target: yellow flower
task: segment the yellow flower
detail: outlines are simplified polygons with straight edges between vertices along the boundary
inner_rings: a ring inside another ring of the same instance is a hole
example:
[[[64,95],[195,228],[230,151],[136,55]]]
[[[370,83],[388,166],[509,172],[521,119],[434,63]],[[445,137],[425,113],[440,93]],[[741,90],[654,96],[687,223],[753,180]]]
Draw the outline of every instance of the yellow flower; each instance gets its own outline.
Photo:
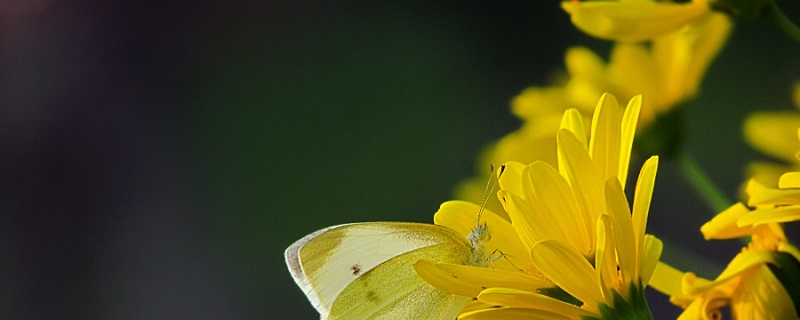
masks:
[[[656,268],[652,287],[672,296],[672,301],[686,309],[680,319],[716,319],[722,307],[729,305],[734,319],[796,319],[798,315],[795,303],[800,297],[800,277],[800,251],[787,240],[780,223],[800,220],[800,172],[790,172],[783,175],[778,183],[768,183],[779,187],[772,188],[753,178],[747,184],[746,192],[748,206],[738,203],[723,211],[701,227],[701,231],[706,239],[729,239],[750,236],[752,240],[729,264],[725,270],[713,281],[697,277],[691,272],[683,273],[665,264],[661,264]],[[800,129],[796,135],[800,140]]]
[[[796,271],[796,262],[791,259],[800,259],[797,249],[787,242],[781,226],[773,223],[745,228],[738,227],[736,221],[750,211],[743,204],[737,204],[717,216],[701,228],[706,239],[724,239],[752,235],[753,241],[740,253],[734,257],[724,271],[714,280],[709,280],[698,277],[692,272],[683,273],[664,263],[658,263],[650,285],[660,291],[671,296],[671,301],[685,309],[679,319],[720,319],[721,307],[730,306],[732,317],[736,319],[796,319],[798,315],[791,295],[775,273],[787,267]],[[787,260],[791,263],[781,263]]]
[[[462,183],[456,192],[458,198],[476,202],[482,198],[485,179],[485,171],[490,165],[513,161],[528,163],[539,160],[555,165],[556,161],[555,147],[556,143],[555,133],[560,127],[559,122],[564,111],[571,108],[578,109],[588,124],[597,98],[606,91],[626,101],[641,93],[647,98],[642,103],[638,129],[647,128],[658,116],[679,107],[683,103],[695,96],[705,72],[727,37],[731,24],[723,17],[713,16],[694,26],[659,39],[650,44],[615,44],[607,63],[592,51],[582,47],[569,48],[565,55],[567,79],[550,87],[534,87],[526,89],[512,100],[512,112],[524,122],[521,128],[509,134],[493,145],[486,148],[477,163],[477,175]],[[493,198],[486,206],[496,212],[502,212],[502,205]]]
[[[704,74],[726,40],[730,30],[730,22],[722,16],[712,16],[693,26],[657,39],[647,44],[634,44],[618,43],[613,47],[608,64],[604,64],[602,60],[587,49],[573,49],[568,52],[566,63],[570,78],[565,85],[566,100],[574,107],[590,112],[594,97],[608,91],[626,100],[640,93],[647,98],[643,103],[639,128],[648,127],[657,116],[678,107],[696,95]],[[538,104],[528,103],[529,108],[548,108]],[[517,111],[518,114],[534,112]]]
[[[800,149],[800,144],[796,136],[796,129],[800,127],[800,114],[796,111],[782,111],[772,112],[760,111],[749,115],[745,121],[743,127],[745,139],[755,149],[765,154],[780,160],[782,163],[760,161],[749,164],[747,170],[747,176],[761,184],[769,187],[776,188],[778,179],[783,173],[793,170],[800,170],[800,166],[797,162],[795,155],[796,151]],[[794,103],[796,108],[800,108],[800,82],[795,82],[793,90]]]
[[[486,222],[492,237],[486,249],[500,252],[492,262],[493,268],[479,268],[421,261],[416,267],[421,277],[444,290],[461,295],[477,297],[477,301],[462,313],[460,319],[532,318],[539,317],[558,319],[603,318],[623,310],[650,315],[642,294],[661,253],[661,240],[644,233],[658,162],[657,156],[645,162],[640,174],[631,211],[623,189],[627,176],[631,149],[642,99],[638,96],[633,98],[623,112],[613,95],[607,94],[600,99],[590,126],[591,138],[587,137],[582,115],[574,108],[565,112],[557,136],[557,169],[542,160],[527,165],[517,162],[508,162],[499,181],[501,190],[497,193],[510,220],[505,220],[489,211]],[[466,235],[474,224],[474,209],[456,211],[453,203],[446,203],[436,215],[435,222],[455,229]]]
[[[766,264],[771,261],[771,255],[764,251],[746,251],[736,256],[721,275],[713,281],[697,277],[690,272],[684,274],[662,263],[657,266],[651,285],[657,289],[672,296],[671,301],[685,309],[678,319],[721,319],[721,308],[730,304],[732,319],[797,319],[797,314],[793,307],[792,300],[781,284]]]
[[[748,205],[754,209],[750,212],[740,217],[737,221],[737,226],[742,228],[749,227],[754,227],[762,224],[800,221],[800,171],[794,171],[785,173],[781,176],[776,188],[771,188],[761,184],[754,179],[749,181],[747,185],[746,190],[748,197]],[[800,129],[798,133],[800,136]]]
[[[706,0],[694,0],[690,2],[679,3],[663,1],[642,0],[644,1],[593,1],[589,2],[575,1],[562,1],[562,8],[571,15],[571,20],[576,27],[586,33],[599,38],[627,42],[634,42],[650,40],[665,36],[685,28],[691,28],[709,18],[724,15],[719,13],[714,13]]]

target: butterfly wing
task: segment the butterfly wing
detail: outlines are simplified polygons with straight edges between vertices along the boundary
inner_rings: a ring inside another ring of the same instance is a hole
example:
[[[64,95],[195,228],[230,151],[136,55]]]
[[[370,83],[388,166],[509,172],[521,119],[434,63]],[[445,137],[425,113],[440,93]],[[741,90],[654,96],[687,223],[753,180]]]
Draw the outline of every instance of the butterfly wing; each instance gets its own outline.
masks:
[[[331,308],[330,319],[455,319],[470,298],[450,294],[431,285],[417,275],[413,267],[414,263],[421,259],[440,261],[450,261],[461,264],[466,263],[469,258],[469,249],[461,244],[450,242],[421,248],[397,256],[382,263],[358,277],[339,294]]]
[[[338,319],[453,319],[465,302],[466,298],[451,295],[433,287],[416,275],[413,265],[419,258],[459,264],[468,262],[470,255],[470,248],[463,236],[448,228],[434,225],[414,223],[372,222],[341,225],[319,230],[297,241],[286,250],[286,260],[293,277],[323,318]]]

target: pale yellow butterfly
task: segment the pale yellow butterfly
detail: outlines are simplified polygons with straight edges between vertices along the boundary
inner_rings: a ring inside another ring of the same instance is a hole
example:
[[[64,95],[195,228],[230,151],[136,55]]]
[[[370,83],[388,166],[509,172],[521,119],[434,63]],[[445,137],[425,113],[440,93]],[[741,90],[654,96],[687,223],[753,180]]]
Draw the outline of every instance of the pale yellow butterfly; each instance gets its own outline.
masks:
[[[451,294],[436,288],[418,276],[413,266],[418,260],[428,260],[446,263],[486,267],[488,259],[484,249],[484,242],[490,236],[486,225],[478,223],[467,238],[452,229],[442,226],[418,223],[394,222],[367,222],[333,226],[312,233],[295,242],[285,252],[286,262],[293,278],[306,295],[323,319],[455,319],[470,298]]]

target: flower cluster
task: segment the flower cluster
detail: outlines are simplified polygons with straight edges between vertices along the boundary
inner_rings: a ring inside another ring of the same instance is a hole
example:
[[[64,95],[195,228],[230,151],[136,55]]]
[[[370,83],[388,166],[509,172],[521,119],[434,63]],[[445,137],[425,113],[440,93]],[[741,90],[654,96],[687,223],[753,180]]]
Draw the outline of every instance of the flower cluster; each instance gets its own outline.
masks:
[[[725,44],[734,22],[766,15],[781,17],[773,1],[692,0],[687,2],[661,1],[569,1],[561,2],[576,28],[594,37],[615,41],[607,61],[585,47],[570,47],[565,54],[566,77],[550,86],[526,88],[512,101],[512,112],[523,121],[522,127],[488,147],[479,160],[478,168],[504,162],[506,170],[498,178],[500,189],[496,197],[480,208],[474,204],[485,192],[480,174],[459,185],[457,195],[466,201],[445,202],[435,216],[435,223],[468,234],[476,211],[485,209],[485,220],[492,235],[488,248],[494,250],[489,269],[429,262],[417,270],[424,279],[447,292],[475,298],[461,313],[460,319],[652,319],[643,291],[647,284],[669,296],[672,303],[684,309],[679,319],[720,319],[726,306],[734,319],[797,319],[800,302],[800,252],[785,236],[783,224],[800,220],[800,112],[755,112],[744,123],[744,137],[755,149],[784,161],[780,164],[754,161],[747,169],[748,180],[742,187],[742,201],[726,208],[699,229],[706,239],[735,239],[746,244],[715,279],[705,279],[692,272],[683,272],[658,259],[665,248],[659,239],[645,232],[659,158],[676,159],[684,152],[679,111],[697,95],[705,72]],[[624,191],[632,154],[650,157],[641,167],[630,204]],[[710,203],[720,203],[721,196],[706,186]],[[800,108],[800,82],[794,92],[796,104]],[[621,109],[615,97],[630,101]],[[782,21],[782,29],[793,36]]]
[[[730,305],[732,314],[738,319],[796,319],[798,315],[797,307],[800,297],[800,251],[786,239],[781,223],[800,221],[800,171],[791,171],[782,175],[774,188],[766,186],[754,178],[749,181],[746,188],[747,203],[736,203],[700,228],[706,239],[726,239],[750,237],[752,241],[733,258],[725,270],[714,280],[699,278],[693,272],[682,273],[663,263],[659,265],[653,286],[672,297],[671,301],[687,309],[684,313],[686,319],[714,319],[722,306]],[[800,140],[800,129],[797,133]]]
[[[495,264],[496,268],[483,268],[440,263],[418,266],[417,270],[423,278],[440,288],[455,294],[477,297],[477,302],[461,317],[465,319],[495,319],[515,316],[534,318],[554,314],[569,318],[606,318],[617,309],[632,314],[649,315],[643,292],[659,259],[662,247],[661,241],[645,231],[659,158],[653,157],[645,163],[637,180],[633,206],[629,206],[623,187],[627,178],[632,146],[642,102],[642,96],[633,97],[623,111],[613,95],[605,94],[599,100],[587,135],[582,115],[575,109],[566,110],[557,133],[557,167],[540,160],[531,163],[507,162],[499,182],[499,194],[508,222],[490,210],[485,212],[486,222],[493,236],[488,248],[502,251]],[[435,223],[449,227],[467,234],[475,218],[462,201],[444,204],[435,217]],[[507,239],[499,241],[493,235],[501,235]]]
[[[452,318],[460,310],[459,319],[653,319],[644,290],[649,285],[682,310],[679,319],[719,319],[728,312],[734,319],[798,319],[800,305],[800,250],[787,237],[784,225],[800,220],[800,112],[755,112],[744,122],[744,137],[756,149],[784,161],[780,164],[757,162],[749,166],[739,202],[732,205],[691,159],[683,145],[682,109],[691,103],[702,87],[703,75],[722,50],[735,21],[755,19],[765,14],[800,43],[800,32],[780,12],[773,0],[599,1],[568,0],[560,4],[575,26],[587,34],[615,42],[606,60],[585,47],[568,48],[565,57],[566,78],[545,87],[526,88],[512,101],[512,112],[524,121],[522,127],[489,146],[479,160],[479,167],[503,163],[502,168],[495,173],[498,194],[487,194],[481,174],[457,187],[460,200],[442,203],[431,228],[448,236],[445,242],[410,241],[414,245],[428,244],[434,251],[411,246],[421,252],[437,252],[438,246],[455,246],[459,259],[408,259],[407,252],[390,252],[390,260],[375,262],[372,270],[362,270],[362,264],[341,264],[351,268],[346,278],[335,285],[358,283],[353,291],[372,301],[371,316],[390,314],[395,307],[403,312],[416,312],[416,308],[404,303],[423,301],[425,292],[448,301],[447,317]],[[660,258],[663,252],[675,249],[647,231],[659,161],[674,161],[685,173],[688,181],[715,209],[717,214],[702,226],[683,225],[679,220],[674,227],[696,232],[698,228],[706,240],[741,241],[744,245],[717,277],[708,279],[679,270]],[[297,281],[324,312],[335,297],[326,286],[326,302],[315,296],[315,289],[305,277],[298,252],[303,244],[330,231],[336,244],[347,236],[331,231],[330,227],[301,240],[286,252]],[[374,292],[384,288],[375,285],[375,270],[403,271],[418,282],[405,288],[411,297],[381,298]],[[800,109],[800,83],[795,85],[794,99]],[[413,272],[395,255],[413,261]],[[641,167],[632,168],[632,158],[643,159]],[[347,307],[357,304],[358,299],[344,299]],[[629,171],[639,172],[635,181],[629,181]],[[330,268],[335,275],[345,268]],[[340,256],[350,258],[349,250]],[[452,230],[467,237],[467,242]]]
[[[523,126],[487,148],[477,164],[478,171],[476,176],[465,181],[458,189],[459,198],[471,201],[479,201],[483,194],[484,171],[489,165],[511,161],[529,163],[539,159],[555,165],[556,157],[555,139],[562,113],[569,109],[577,109],[586,120],[590,119],[597,98],[607,91],[625,101],[639,95],[644,96],[638,128],[640,132],[662,134],[653,129],[658,118],[668,118],[671,111],[678,110],[697,94],[705,72],[726,41],[731,28],[730,20],[723,14],[707,14],[693,23],[677,29],[661,37],[654,37],[651,33],[648,41],[635,43],[617,42],[613,47],[607,62],[588,48],[578,46],[567,49],[565,56],[566,78],[550,86],[527,88],[512,100],[512,112],[524,121]],[[604,7],[605,0],[587,3],[564,3],[564,8],[574,16],[600,15],[604,10],[591,9],[591,14],[583,12],[585,8]],[[667,141],[668,146],[650,145],[645,147],[648,154],[663,154],[662,150],[675,142]],[[612,13],[617,5],[625,6],[641,2],[612,3],[608,10]],[[489,202],[488,207],[497,210],[501,209],[499,202]],[[670,128],[672,124],[668,123],[662,127]],[[651,4],[657,10],[661,5]],[[628,31],[637,28],[620,28]],[[648,141],[659,141],[657,137]]]
[[[761,161],[751,163],[747,170],[747,175],[752,179],[765,186],[775,188],[781,175],[792,170],[800,170],[800,165],[795,158],[796,150],[800,150],[800,144],[795,135],[796,131],[800,126],[800,112],[796,110],[786,111],[763,111],[752,113],[745,121],[743,127],[745,140],[757,150],[772,157],[779,159],[782,163],[776,163]],[[800,108],[800,82],[796,82],[793,89],[793,99],[796,108]]]

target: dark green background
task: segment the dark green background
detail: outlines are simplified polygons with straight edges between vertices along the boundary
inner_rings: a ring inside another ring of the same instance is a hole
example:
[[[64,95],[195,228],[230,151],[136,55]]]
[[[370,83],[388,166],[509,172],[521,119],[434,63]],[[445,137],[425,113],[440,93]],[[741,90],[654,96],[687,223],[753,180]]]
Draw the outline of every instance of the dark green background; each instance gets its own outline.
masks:
[[[282,252],[290,243],[319,228],[347,222],[395,220],[428,222],[440,203],[452,198],[452,190],[460,180],[473,174],[476,156],[485,145],[520,126],[508,110],[509,100],[527,86],[542,85],[563,65],[563,52],[571,45],[589,45],[605,56],[609,45],[576,32],[556,2],[408,2],[402,3],[265,1],[139,3],[90,1],[54,2],[4,4],[0,82],[2,166],[2,297],[1,314],[6,318],[221,319],[314,319],[316,314],[287,273]],[[734,196],[746,160],[759,157],[740,141],[740,122],[751,109],[791,110],[790,87],[800,76],[800,48],[767,22],[758,21],[741,24],[708,74],[700,96],[687,106],[689,148],[728,195]],[[737,242],[703,242],[698,229],[712,214],[686,184],[673,163],[662,161],[648,230],[667,241],[665,261],[712,278],[738,250]],[[654,313],[661,319],[678,313],[660,294],[652,294]]]

